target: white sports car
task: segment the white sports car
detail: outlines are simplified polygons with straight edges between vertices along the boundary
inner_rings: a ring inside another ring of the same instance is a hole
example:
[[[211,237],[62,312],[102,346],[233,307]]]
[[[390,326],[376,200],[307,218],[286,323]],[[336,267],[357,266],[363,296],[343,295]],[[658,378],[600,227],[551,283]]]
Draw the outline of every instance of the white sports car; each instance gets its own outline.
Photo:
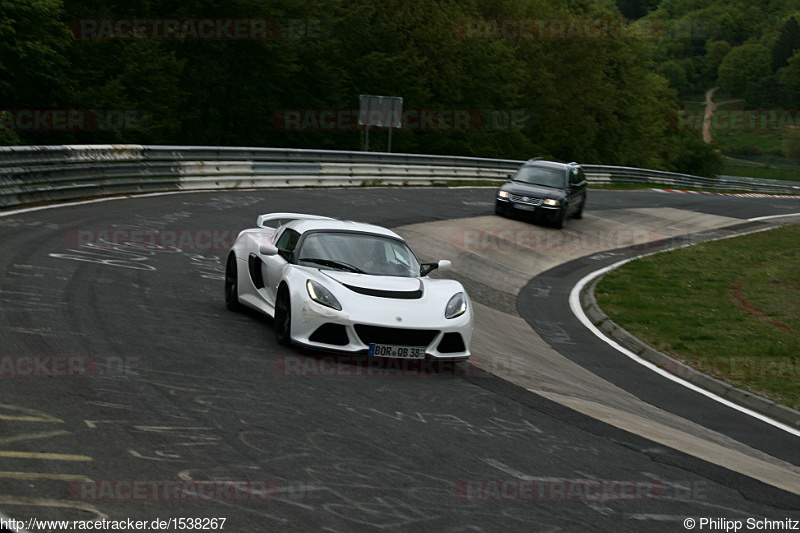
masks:
[[[274,213],[258,216],[257,227],[240,232],[226,261],[225,296],[227,308],[234,310],[247,306],[273,317],[276,339],[283,345],[295,344],[323,350],[396,358],[464,360],[468,358],[473,325],[471,302],[462,285],[454,280],[428,278],[427,274],[436,268],[443,269],[450,267],[449,260],[421,264],[402,238],[392,231],[375,225],[304,214]]]

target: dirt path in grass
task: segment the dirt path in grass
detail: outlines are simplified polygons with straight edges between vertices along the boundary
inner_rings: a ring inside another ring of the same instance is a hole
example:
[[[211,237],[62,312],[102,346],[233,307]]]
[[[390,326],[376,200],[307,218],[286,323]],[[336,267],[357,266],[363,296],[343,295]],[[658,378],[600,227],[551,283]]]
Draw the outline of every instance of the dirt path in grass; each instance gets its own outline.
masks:
[[[712,142],[711,127],[713,116],[719,106],[732,103],[744,101],[740,99],[729,100],[718,104],[713,101],[713,95],[720,87],[713,87],[715,88],[708,89],[705,94],[705,108],[702,129],[702,133],[703,139],[707,144]]]
[[[750,315],[763,322],[785,333],[797,336],[791,327],[766,315],[764,311],[757,307],[747,299],[744,293],[745,279],[744,276],[734,281],[730,288],[730,294],[736,306],[743,310]]]
[[[705,96],[705,109],[702,128],[702,133],[704,142],[711,143],[712,139],[710,128],[711,122],[713,115],[717,108],[717,104],[713,103],[713,95],[720,87],[715,87],[706,91]]]

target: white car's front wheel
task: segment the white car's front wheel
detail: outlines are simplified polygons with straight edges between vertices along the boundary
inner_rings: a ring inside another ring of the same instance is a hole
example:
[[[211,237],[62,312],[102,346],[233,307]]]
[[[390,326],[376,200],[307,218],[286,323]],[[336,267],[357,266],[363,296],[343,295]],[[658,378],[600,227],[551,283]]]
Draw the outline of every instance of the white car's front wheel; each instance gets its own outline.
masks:
[[[289,292],[286,285],[282,285],[279,289],[275,302],[274,325],[276,338],[279,344],[286,346],[292,345],[291,338],[291,306]]]
[[[228,258],[225,276],[225,299],[226,307],[230,310],[237,311],[241,309],[242,307],[238,299],[238,274],[235,254],[231,253]]]

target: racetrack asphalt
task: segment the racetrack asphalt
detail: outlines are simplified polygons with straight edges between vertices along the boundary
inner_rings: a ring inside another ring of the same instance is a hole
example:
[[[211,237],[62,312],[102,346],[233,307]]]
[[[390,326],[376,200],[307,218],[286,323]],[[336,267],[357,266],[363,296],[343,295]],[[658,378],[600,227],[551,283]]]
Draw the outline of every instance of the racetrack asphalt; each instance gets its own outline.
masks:
[[[446,224],[512,227],[527,223],[492,216],[493,190],[484,188],[368,188],[208,192],[125,199],[0,217],[0,314],[0,357],[6,365],[0,391],[0,510],[13,518],[115,518],[226,517],[225,531],[320,530],[532,531],[590,529],[594,531],[683,531],[686,517],[800,519],[800,498],[794,493],[596,419],[551,399],[565,392],[555,367],[545,367],[555,385],[521,386],[476,368],[482,361],[490,371],[494,353],[509,354],[531,310],[526,308],[529,268],[512,271],[493,254],[502,253],[519,262],[520,251],[488,238],[489,250],[461,250],[462,254],[484,256],[460,271],[454,256],[455,275],[476,283],[473,298],[488,323],[476,327],[475,364],[452,375],[405,369],[380,376],[367,365],[343,364],[331,374],[320,357],[280,346],[274,341],[271,321],[251,313],[231,313],[224,308],[221,285],[226,239],[255,222],[257,215],[274,211],[310,212],[377,223],[412,236],[409,240],[425,260],[438,248],[423,226],[455,248],[464,243],[481,245],[480,233],[454,234]],[[798,469],[796,438],[767,431],[761,423],[730,414],[693,414],[713,408],[681,391],[658,392],[662,382],[637,390],[641,371],[617,362],[597,363],[597,347],[561,311],[560,288],[585,268],[580,262],[541,269],[550,287],[547,316],[528,329],[546,342],[540,345],[589,370],[580,378],[596,385],[595,376],[630,395],[692,425],[709,425],[720,447],[734,440],[749,449],[736,451],[791,473]],[[712,219],[715,231],[751,217],[799,211],[797,200],[702,197],[642,191],[592,191],[585,219],[568,223],[568,230],[589,232],[605,218],[622,227],[631,220],[666,220],[664,227],[633,229],[666,235],[687,233]],[[222,491],[212,500],[125,492],[135,479],[153,486],[209,480],[268,484],[281,490],[264,497]],[[62,357],[94,369],[90,376],[8,375],[20,357],[36,358],[45,366]],[[163,247],[88,244],[91,238],[113,230],[159,232]],[[524,368],[508,365],[503,373],[536,371],[538,343],[525,346],[533,357]],[[553,248],[534,250],[540,268],[549,263],[540,257],[557,254]],[[525,225],[517,236],[543,235],[537,226]],[[635,235],[603,233],[611,244]],[[587,254],[580,246],[567,254],[573,260]],[[518,312],[508,302],[521,289]],[[604,499],[590,489],[604,487]]]

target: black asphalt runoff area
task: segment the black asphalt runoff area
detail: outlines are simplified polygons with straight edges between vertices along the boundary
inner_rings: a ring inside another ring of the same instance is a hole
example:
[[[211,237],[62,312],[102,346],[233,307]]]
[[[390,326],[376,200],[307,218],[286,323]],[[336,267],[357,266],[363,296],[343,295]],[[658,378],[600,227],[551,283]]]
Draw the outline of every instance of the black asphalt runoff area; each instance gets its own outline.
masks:
[[[0,512],[17,519],[115,519],[226,518],[224,531],[558,531],[684,531],[684,518],[800,520],[800,497],[602,423],[469,366],[438,372],[396,364],[377,369],[371,362],[342,361],[277,345],[270,320],[250,312],[232,313],[223,304],[222,277],[227,248],[239,230],[254,226],[257,215],[276,211],[307,212],[371,222],[390,227],[445,219],[492,215],[494,192],[485,188],[360,188],[209,192],[122,199],[0,217],[0,362]],[[800,211],[800,201],[669,194],[646,191],[590,191],[588,210],[665,206],[744,218]],[[760,422],[742,416],[738,435],[744,443],[768,433]],[[96,240],[115,231],[132,239],[158,235],[149,245]],[[593,345],[582,356],[590,362]],[[40,366],[30,376],[31,360]]]

